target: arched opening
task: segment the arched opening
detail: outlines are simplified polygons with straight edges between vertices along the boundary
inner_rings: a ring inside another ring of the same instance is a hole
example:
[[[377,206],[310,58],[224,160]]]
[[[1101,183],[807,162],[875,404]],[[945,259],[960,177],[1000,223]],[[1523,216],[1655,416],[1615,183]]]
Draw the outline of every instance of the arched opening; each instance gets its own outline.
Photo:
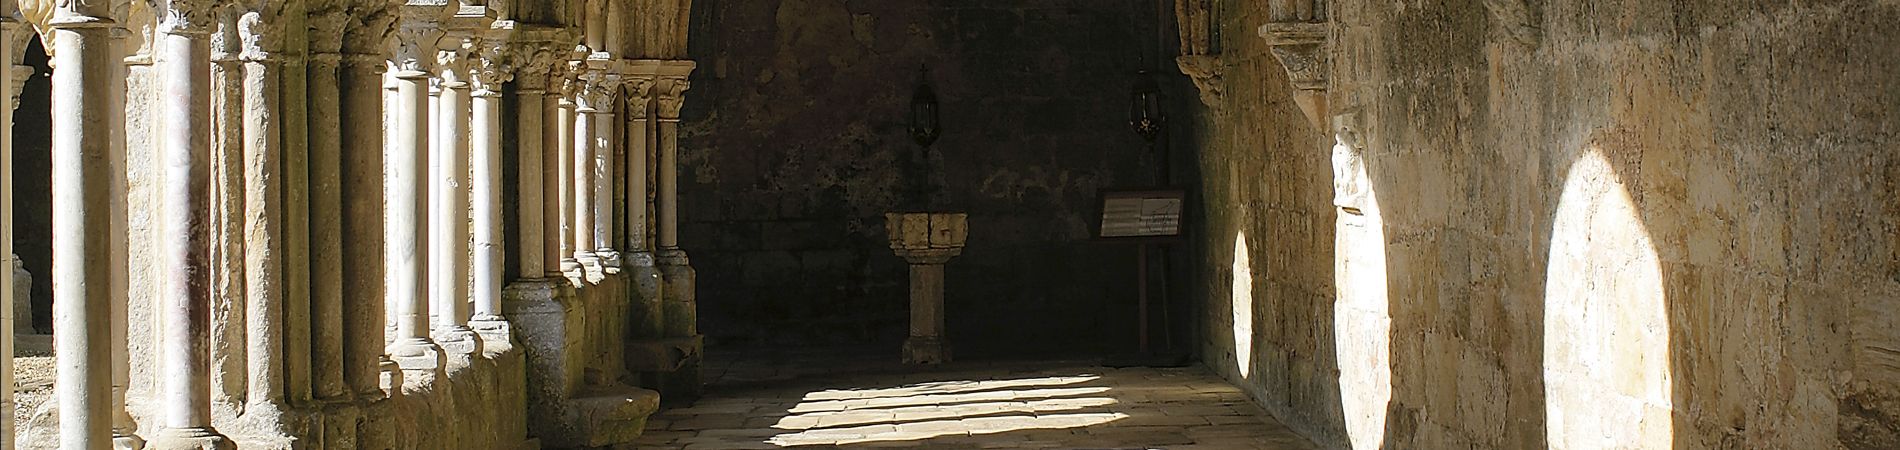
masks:
[[[1554,448],[1670,448],[1672,432],[1671,370],[1669,364],[1669,319],[1659,258],[1649,234],[1624,182],[1598,149],[1592,148],[1571,166],[1554,216],[1545,295],[1544,324],[1544,364],[1549,444]]]
[[[31,328],[16,327],[16,333],[51,334],[52,326],[51,246],[52,242],[51,205],[51,87],[49,57],[39,38],[25,39],[24,57],[19,64],[32,70],[21,85],[20,102],[14,112],[12,166],[12,172],[9,177],[14,197],[14,249],[31,277],[31,293],[27,300],[31,306]]]
[[[1369,182],[1363,157],[1353,146],[1352,137],[1342,135],[1337,138],[1333,153],[1335,203],[1338,208],[1335,262],[1337,302],[1333,310],[1336,342],[1334,346],[1339,368],[1338,384],[1346,436],[1354,449],[1376,449],[1384,446],[1388,406],[1392,396],[1391,345],[1392,324],[1388,297],[1384,226],[1373,187]]]
[[[1253,311],[1253,276],[1246,234],[1240,231],[1235,237],[1232,256],[1230,302],[1232,313],[1231,330],[1236,366],[1242,379],[1252,378]]]

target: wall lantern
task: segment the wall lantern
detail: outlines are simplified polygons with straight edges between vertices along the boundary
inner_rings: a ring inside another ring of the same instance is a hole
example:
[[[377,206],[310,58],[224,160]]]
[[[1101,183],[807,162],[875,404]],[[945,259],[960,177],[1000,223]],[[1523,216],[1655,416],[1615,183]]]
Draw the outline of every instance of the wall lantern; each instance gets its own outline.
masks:
[[[1150,143],[1154,142],[1166,121],[1162,111],[1160,90],[1157,83],[1148,71],[1144,70],[1137,73],[1137,78],[1131,90],[1130,125],[1137,134]]]
[[[920,71],[920,81],[913,94],[910,106],[910,116],[909,131],[915,142],[922,147],[928,148],[937,140],[941,132],[939,118],[939,102],[929,82],[929,73],[926,65]]]

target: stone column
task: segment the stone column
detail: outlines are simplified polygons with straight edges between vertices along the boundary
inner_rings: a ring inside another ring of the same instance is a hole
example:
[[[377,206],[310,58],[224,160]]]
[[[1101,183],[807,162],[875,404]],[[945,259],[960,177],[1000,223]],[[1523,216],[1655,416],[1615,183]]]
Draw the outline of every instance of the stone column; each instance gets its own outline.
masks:
[[[242,207],[245,250],[245,313],[247,406],[244,414],[265,423],[279,423],[274,417],[285,411],[287,340],[284,244],[286,235],[283,210],[284,152],[281,130],[279,89],[283,72],[281,56],[274,53],[277,49],[266,45],[280,45],[282,31],[261,11],[247,11],[238,20],[237,25],[243,47],[239,57],[243,61],[242,114],[244,198]]]
[[[341,103],[339,116],[342,145],[341,187],[344,243],[342,247],[344,302],[343,372],[348,388],[360,400],[381,399],[381,363],[386,354],[386,337],[385,272],[384,145],[384,81],[387,62],[383,39],[389,33],[394,20],[386,5],[354,7],[349,15],[356,20],[347,27],[344,37],[344,59],[339,82]]]
[[[578,286],[585,278],[576,247],[576,218],[580,216],[576,206],[577,174],[575,168],[575,147],[576,113],[572,93],[578,89],[576,82],[570,78],[562,78],[564,94],[557,101],[556,140],[558,168],[559,217],[561,221],[557,251],[561,256],[558,269]]]
[[[342,207],[344,243],[342,247],[342,278],[344,313],[344,381],[360,402],[382,400],[382,362],[386,356],[386,313],[384,275],[384,177],[384,70],[389,67],[384,42],[394,20],[385,4],[349,9],[353,22],[344,29],[344,59],[338,82],[342,103],[338,104],[338,121],[342,135]]]
[[[700,364],[703,358],[703,342],[697,330],[696,293],[696,274],[678,240],[678,129],[685,91],[689,88],[688,76],[695,66],[692,61],[661,61],[658,71],[659,77],[656,87],[657,119],[655,140],[658,223],[658,262],[663,285],[662,317],[664,334],[684,354],[675,370],[662,376],[661,387],[663,394],[674,399],[692,399],[700,395]]]
[[[398,95],[391,116],[393,133],[385,154],[387,226],[385,236],[388,291],[398,309],[394,341],[389,350],[392,359],[405,371],[435,371],[442,367],[442,351],[428,335],[429,305],[424,284],[424,247],[421,240],[425,233],[422,212],[424,190],[423,175],[429,143],[428,84],[430,76],[428,64],[433,58],[437,42],[443,35],[435,18],[442,14],[440,6],[417,2],[402,7],[402,20],[395,34],[397,43],[390,67],[396,80]]]
[[[472,48],[473,39],[452,37],[451,50],[438,52],[440,90],[437,123],[429,174],[430,203],[428,272],[430,277],[429,294],[435,306],[437,341],[444,350],[457,354],[469,354],[476,351],[473,332],[466,326],[471,313],[468,302],[469,236],[470,90],[468,79],[467,51]]]
[[[575,259],[583,270],[585,280],[590,283],[598,283],[604,280],[604,268],[594,246],[596,195],[595,132],[597,128],[594,123],[599,106],[595,99],[600,96],[592,91],[602,88],[584,79],[577,82],[573,95],[575,106],[573,125],[573,190],[572,243]]]
[[[109,266],[93,262],[110,260],[112,209],[125,207],[124,198],[111,198],[113,178],[109,165],[97,163],[111,158],[113,133],[100,131],[121,125],[123,113],[113,111],[114,99],[125,95],[124,79],[116,77],[121,60],[113,44],[115,32],[124,30],[109,12],[107,2],[67,2],[58,3],[44,27],[49,28],[55,45],[52,51],[52,197],[53,229],[60,232],[53,237],[54,326],[58,336],[55,392],[60,412],[60,443],[65,449],[99,449],[112,445],[112,349],[125,344],[111,342],[111,272]]]
[[[504,281],[504,235],[503,212],[502,85],[513,79],[514,69],[507,59],[510,50],[505,41],[485,43],[470,77],[474,82],[472,131],[473,151],[471,178],[473,197],[473,289],[471,293],[474,309],[470,324],[481,336],[485,352],[495,353],[509,345],[508,323],[503,319],[502,292]]]
[[[112,256],[107,262],[111,272],[111,342],[127,343],[130,320],[128,307],[130,302],[130,221],[128,208],[114,208],[112,212],[110,252]],[[144,447],[144,439],[136,434],[137,426],[127,407],[126,400],[130,382],[130,349],[122,345],[113,348],[112,380],[113,446],[120,449],[135,449]],[[112,182],[111,197],[129,199],[129,175],[127,163],[127,136],[128,116],[134,111],[128,111],[127,94],[113,98],[112,109],[116,114],[117,125],[110,127],[112,151],[107,163],[111,166]],[[134,66],[151,64],[151,48],[144,48],[144,54],[137,53],[142,42],[132,39],[130,33],[115,33],[114,54],[125,55],[114,68],[113,79],[130,86],[129,74]]]
[[[245,144],[243,132],[243,84],[244,72],[241,42],[234,9],[222,8],[213,48],[212,79],[216,94],[212,100],[212,114],[218,128],[213,145],[217,181],[214,187],[219,221],[213,227],[217,270],[213,272],[216,282],[216,300],[219,307],[214,308],[212,359],[219,364],[213,371],[214,403],[242,403],[245,392],[246,344],[245,339],[245,251],[246,219],[243,213],[245,205]]]
[[[687,76],[694,67],[691,61],[668,61],[660,69],[661,74],[658,86],[657,166],[658,192],[658,255],[666,291],[666,332],[669,337],[686,337],[698,335],[696,328],[696,275],[684,250],[678,246],[678,128],[684,93],[689,87]]]
[[[547,226],[549,198],[552,190],[546,188],[548,183],[546,167],[550,161],[545,156],[545,136],[550,127],[546,126],[548,108],[544,102],[547,94],[548,72],[553,62],[551,52],[524,49],[515,80],[517,167],[517,217],[514,228],[519,241],[519,254],[513,256],[520,279],[543,279],[550,271],[546,236],[552,229]]]
[[[587,95],[582,102],[590,104],[591,123],[593,127],[590,140],[594,183],[593,198],[594,222],[591,239],[591,247],[601,262],[604,274],[616,274],[620,272],[621,256],[614,244],[614,163],[616,144],[616,116],[615,109],[621,82],[620,76],[609,72],[594,72],[589,75]]]
[[[653,250],[653,242],[649,237],[651,216],[649,212],[652,195],[650,166],[653,160],[648,156],[655,150],[651,144],[653,122],[651,112],[653,88],[656,78],[642,70],[626,79],[627,94],[628,134],[626,141],[627,188],[626,201],[626,233],[628,241],[623,272],[628,274],[633,287],[631,291],[630,338],[647,340],[665,337],[664,328],[662,298],[663,282]]]
[[[158,121],[157,156],[162,182],[158,226],[162,281],[158,296],[160,393],[158,397],[162,429],[153,442],[155,448],[236,448],[232,442],[212,428],[208,350],[211,301],[210,243],[206,234],[210,221],[210,115],[210,8],[201,0],[170,0],[160,7],[155,47],[155,70],[161,96],[153,106]]]
[[[910,304],[911,330],[903,349],[903,362],[913,364],[935,364],[948,362],[952,356],[949,347],[943,338],[944,318],[943,300],[944,282],[944,265],[952,258],[959,255],[967,240],[967,216],[962,213],[920,213],[886,213],[887,234],[892,250],[910,264]]]
[[[560,70],[552,64],[559,64],[557,57],[551,52],[543,52],[550,61],[549,75],[545,82],[541,104],[542,124],[543,130],[541,134],[542,168],[542,260],[543,269],[549,278],[560,278],[564,272],[563,261],[569,254],[566,248],[563,229],[566,216],[563,207],[563,202],[567,195],[565,180],[570,171],[565,169],[568,159],[563,152],[563,142],[568,142],[561,131],[570,127],[563,120],[564,103],[562,91],[564,84],[555,73]],[[530,113],[524,109],[523,114]]]
[[[342,148],[343,131],[340,74],[342,59],[342,32],[348,18],[341,9],[311,14],[307,19],[311,29],[311,55],[306,69],[308,84],[308,135],[310,266],[311,393],[314,399],[326,404],[346,401],[350,393],[345,384],[343,373],[344,294],[343,271],[344,244],[342,207]]]

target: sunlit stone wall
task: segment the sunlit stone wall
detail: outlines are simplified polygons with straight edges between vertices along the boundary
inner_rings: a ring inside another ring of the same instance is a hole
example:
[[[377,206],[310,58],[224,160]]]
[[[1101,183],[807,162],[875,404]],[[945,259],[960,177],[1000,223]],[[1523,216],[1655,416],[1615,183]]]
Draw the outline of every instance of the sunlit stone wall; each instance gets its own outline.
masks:
[[[1499,0],[1483,2],[1331,2],[1330,122],[1344,116],[1361,135],[1365,183],[1377,212],[1356,218],[1334,202],[1333,130],[1316,130],[1293,102],[1282,71],[1254,30],[1268,21],[1266,5],[1221,1],[1226,85],[1220,113],[1204,112],[1198,132],[1207,225],[1199,237],[1207,362],[1254,394],[1269,410],[1328,444],[1361,448],[1895,448],[1900,442],[1900,269],[1900,160],[1893,151],[1900,107],[1900,39],[1886,30],[1900,21],[1900,6],[1890,2],[1809,2]],[[1234,325],[1235,261],[1250,260],[1252,324]],[[1251,357],[1234,356],[1236,329],[1252,329]],[[1386,298],[1389,332],[1367,332],[1379,324],[1375,298]],[[1245,258],[1231,253],[1240,234],[1247,237]],[[1384,362],[1364,349],[1388,346]]]

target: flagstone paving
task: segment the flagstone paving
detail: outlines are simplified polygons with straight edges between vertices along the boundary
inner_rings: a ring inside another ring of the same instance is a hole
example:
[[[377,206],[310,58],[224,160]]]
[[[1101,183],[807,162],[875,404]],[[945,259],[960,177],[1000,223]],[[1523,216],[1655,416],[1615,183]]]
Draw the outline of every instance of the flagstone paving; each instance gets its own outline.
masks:
[[[1299,450],[1316,448],[1250,402],[1242,392],[1200,367],[1115,369],[1096,366],[1087,361],[963,363],[918,368],[880,362],[872,358],[836,359],[759,358],[762,362],[709,361],[707,396],[689,407],[665,410],[651,418],[637,448],[692,449],[857,448],[912,447],[916,448],[1281,449]]]

